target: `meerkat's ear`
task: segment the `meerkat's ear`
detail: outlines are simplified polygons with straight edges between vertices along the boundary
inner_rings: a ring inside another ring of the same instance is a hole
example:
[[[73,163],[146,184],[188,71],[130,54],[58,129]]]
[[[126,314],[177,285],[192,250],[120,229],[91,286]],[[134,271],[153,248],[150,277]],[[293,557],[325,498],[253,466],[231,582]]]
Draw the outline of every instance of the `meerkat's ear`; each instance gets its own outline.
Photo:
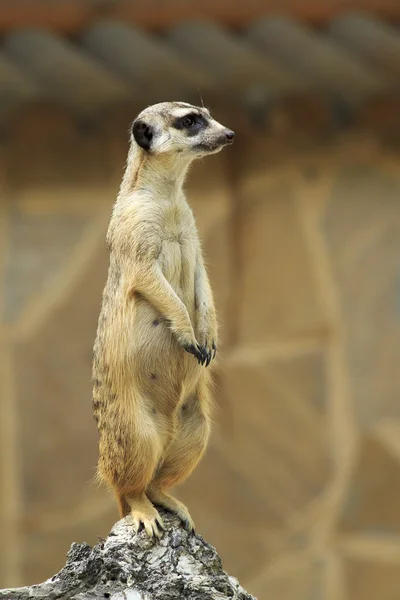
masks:
[[[133,122],[132,128],[132,134],[137,144],[146,151],[150,151],[151,144],[153,137],[153,132],[151,126],[150,126],[142,120],[138,119]]]

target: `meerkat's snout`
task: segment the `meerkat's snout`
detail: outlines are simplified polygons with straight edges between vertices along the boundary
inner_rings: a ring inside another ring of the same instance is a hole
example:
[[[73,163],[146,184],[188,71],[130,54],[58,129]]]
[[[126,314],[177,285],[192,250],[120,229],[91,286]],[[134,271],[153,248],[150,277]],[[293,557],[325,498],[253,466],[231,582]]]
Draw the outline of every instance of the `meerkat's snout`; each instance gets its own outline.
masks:
[[[226,144],[232,144],[234,140],[235,134],[232,130],[228,129],[226,129],[224,133],[225,133],[225,138],[224,140]]]

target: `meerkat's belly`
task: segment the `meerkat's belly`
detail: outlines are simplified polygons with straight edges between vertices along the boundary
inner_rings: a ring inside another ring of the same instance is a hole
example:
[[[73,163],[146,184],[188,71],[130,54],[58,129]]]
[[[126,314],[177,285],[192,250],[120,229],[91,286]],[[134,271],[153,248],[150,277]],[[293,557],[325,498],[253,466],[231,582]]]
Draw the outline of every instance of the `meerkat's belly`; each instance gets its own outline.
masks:
[[[134,358],[134,363],[138,373],[145,374],[146,388],[153,387],[159,392],[164,385],[169,390],[169,384],[180,382],[190,386],[190,381],[194,380],[198,371],[198,364],[195,358],[180,346],[171,330],[164,316],[155,309],[150,302],[144,298],[136,302],[133,318],[132,337],[132,354]],[[160,266],[164,276],[175,292],[185,305],[192,321],[194,317],[194,286],[195,250],[186,245],[175,240],[164,241],[158,260]]]
[[[164,406],[167,412],[174,409],[184,398],[194,392],[200,375],[200,370],[195,357],[188,353],[180,346],[166,321],[148,302],[144,300],[139,302],[136,308],[131,337],[132,377],[136,385],[140,388],[141,396],[148,399],[151,405],[153,400],[159,407]]]

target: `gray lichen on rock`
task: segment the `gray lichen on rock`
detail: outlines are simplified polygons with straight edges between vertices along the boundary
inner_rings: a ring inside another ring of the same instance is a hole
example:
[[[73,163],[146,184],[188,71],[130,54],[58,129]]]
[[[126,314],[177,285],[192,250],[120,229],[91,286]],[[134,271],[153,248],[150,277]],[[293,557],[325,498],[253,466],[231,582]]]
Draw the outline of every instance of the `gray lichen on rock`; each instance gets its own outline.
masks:
[[[160,540],[151,540],[144,531],[135,534],[128,517],[116,523],[107,538],[91,548],[88,544],[73,543],[67,557],[66,564],[57,575],[41,584],[17,589],[0,590],[0,598],[11,600],[94,600],[107,598],[111,600],[256,600],[243,589],[235,578],[228,575],[223,570],[221,560],[215,549],[198,534],[185,531],[176,517],[168,513],[163,512],[166,530]]]

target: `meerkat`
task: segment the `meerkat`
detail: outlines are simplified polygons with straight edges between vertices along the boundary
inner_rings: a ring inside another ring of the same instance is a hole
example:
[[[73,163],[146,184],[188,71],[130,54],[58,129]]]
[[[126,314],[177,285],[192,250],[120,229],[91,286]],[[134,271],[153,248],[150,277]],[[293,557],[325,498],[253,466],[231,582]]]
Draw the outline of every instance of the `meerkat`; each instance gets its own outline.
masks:
[[[121,518],[130,514],[136,531],[144,527],[149,536],[160,536],[165,525],[156,507],[162,507],[177,514],[188,531],[195,527],[187,507],[169,494],[168,490],[186,479],[199,463],[209,440],[212,402],[210,390],[210,372],[217,350],[217,320],[212,293],[204,262],[194,217],[185,197],[182,185],[192,160],[218,152],[233,141],[235,133],[213,119],[208,109],[181,102],[155,104],[143,110],[133,122],[127,164],[107,232],[107,242],[110,258],[108,277],[103,296],[94,350],[93,371],[93,409],[99,433],[98,476],[115,492]]]

